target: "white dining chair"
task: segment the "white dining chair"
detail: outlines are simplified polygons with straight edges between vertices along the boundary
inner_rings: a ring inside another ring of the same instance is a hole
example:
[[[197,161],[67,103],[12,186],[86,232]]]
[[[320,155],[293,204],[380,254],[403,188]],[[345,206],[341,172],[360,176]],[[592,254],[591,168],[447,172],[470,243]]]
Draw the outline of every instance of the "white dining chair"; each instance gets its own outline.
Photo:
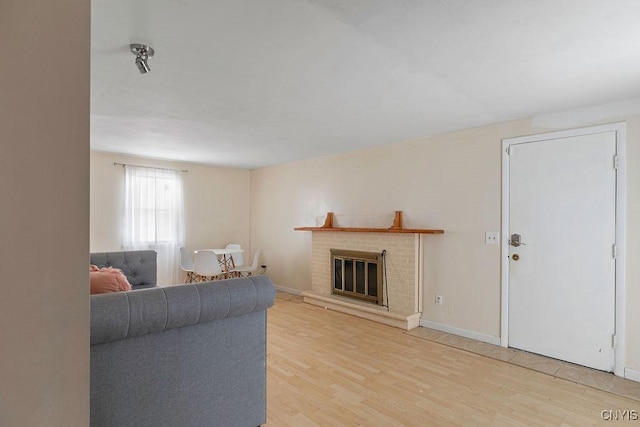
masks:
[[[194,272],[199,282],[220,279],[224,277],[224,274],[220,266],[217,255],[213,251],[207,250],[197,250],[195,253]]]
[[[194,271],[194,262],[191,254],[186,247],[180,247],[180,266],[182,270],[186,273],[185,283],[187,284],[192,283],[196,281],[196,277]]]
[[[245,276],[251,276],[253,272],[257,270],[259,266],[259,260],[262,248],[256,250],[254,255],[252,264],[250,266],[242,267],[237,267],[231,270],[231,273],[236,277]]]
[[[243,265],[244,261],[242,252],[237,252],[239,253],[235,253],[231,254],[231,258],[233,263],[232,265],[235,267],[239,267]],[[241,250],[242,248],[240,244],[228,244],[225,249],[236,249]]]

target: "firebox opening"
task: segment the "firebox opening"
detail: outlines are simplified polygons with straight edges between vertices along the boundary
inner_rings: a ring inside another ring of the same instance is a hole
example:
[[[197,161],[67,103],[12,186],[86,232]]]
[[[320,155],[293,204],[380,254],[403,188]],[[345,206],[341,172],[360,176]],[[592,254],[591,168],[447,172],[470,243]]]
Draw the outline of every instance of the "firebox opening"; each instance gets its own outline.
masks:
[[[370,302],[375,304],[382,305],[383,301],[382,282],[382,255],[379,253],[337,249],[331,249],[332,269],[332,294],[336,294]]]

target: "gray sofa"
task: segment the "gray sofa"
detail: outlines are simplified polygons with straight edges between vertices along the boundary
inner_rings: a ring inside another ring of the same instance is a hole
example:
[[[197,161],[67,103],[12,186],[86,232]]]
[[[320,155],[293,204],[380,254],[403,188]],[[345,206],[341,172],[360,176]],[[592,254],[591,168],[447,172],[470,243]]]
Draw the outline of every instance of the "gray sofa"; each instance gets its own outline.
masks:
[[[153,250],[137,250],[133,251],[98,252],[90,254],[90,263],[101,268],[108,267],[112,267],[120,269],[126,277],[134,290],[155,287],[157,284],[157,253]]]
[[[274,303],[275,289],[266,275],[196,284],[154,288],[128,292],[118,292],[91,296],[90,411],[92,426],[256,426],[266,423],[266,310]]]

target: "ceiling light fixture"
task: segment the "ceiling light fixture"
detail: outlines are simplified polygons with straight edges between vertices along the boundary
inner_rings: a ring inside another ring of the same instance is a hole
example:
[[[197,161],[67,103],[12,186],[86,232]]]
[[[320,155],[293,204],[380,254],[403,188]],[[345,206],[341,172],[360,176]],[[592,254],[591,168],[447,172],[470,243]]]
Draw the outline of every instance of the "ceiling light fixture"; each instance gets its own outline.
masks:
[[[130,47],[131,52],[136,56],[135,63],[138,69],[141,74],[145,74],[151,70],[147,62],[149,58],[154,56],[154,49],[149,46],[141,44],[131,44]]]

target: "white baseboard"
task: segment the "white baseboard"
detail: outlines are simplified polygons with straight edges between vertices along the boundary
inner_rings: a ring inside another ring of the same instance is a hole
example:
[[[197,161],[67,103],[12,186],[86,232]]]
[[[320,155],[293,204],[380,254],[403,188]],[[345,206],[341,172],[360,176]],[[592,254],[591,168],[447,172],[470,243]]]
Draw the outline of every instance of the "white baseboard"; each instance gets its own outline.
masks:
[[[275,287],[277,291],[279,291],[295,295],[302,295],[302,293],[303,291],[297,289],[285,287],[278,285],[274,284],[274,288]]]
[[[627,379],[635,381],[640,382],[640,371],[634,370],[629,368],[625,368],[624,373],[624,377]]]
[[[475,340],[485,342],[491,344],[501,346],[500,338],[464,329],[442,324],[435,322],[422,319],[420,321],[420,326],[429,328]]]

